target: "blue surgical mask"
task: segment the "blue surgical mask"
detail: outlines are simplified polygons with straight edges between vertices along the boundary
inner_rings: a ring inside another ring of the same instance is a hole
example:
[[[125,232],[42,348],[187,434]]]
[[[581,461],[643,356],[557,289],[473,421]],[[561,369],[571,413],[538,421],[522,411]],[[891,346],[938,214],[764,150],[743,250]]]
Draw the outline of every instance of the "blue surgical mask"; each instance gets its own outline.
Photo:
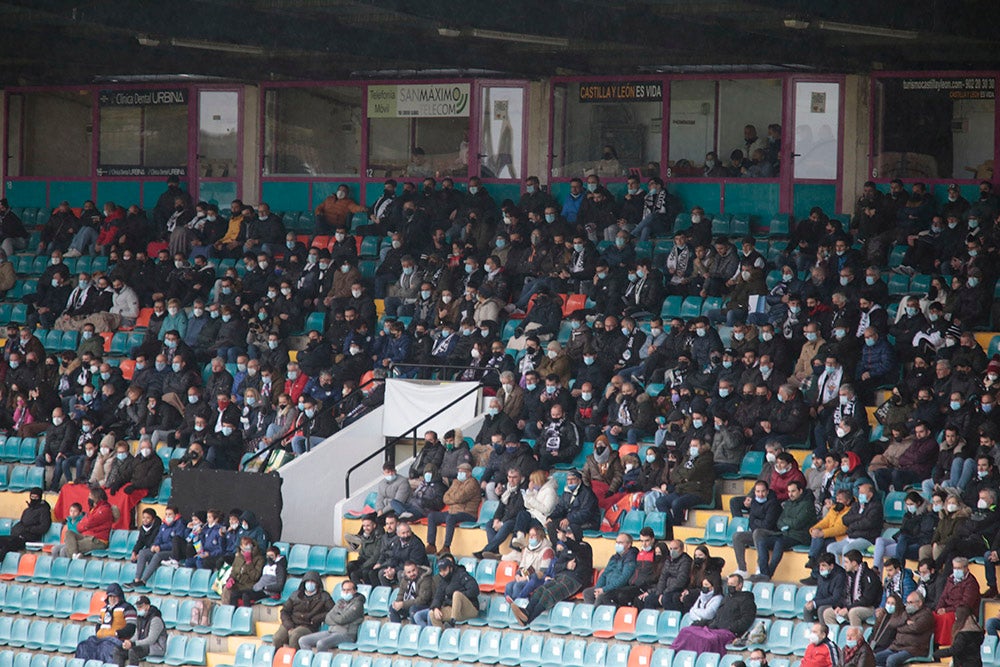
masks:
[[[700,419],[693,419],[692,424],[694,428],[699,429],[703,427],[704,423],[704,421]]]
[[[182,367],[181,363],[174,363],[170,365],[173,372],[177,373],[181,371]]]
[[[432,480],[433,476],[431,472],[425,472],[423,476],[423,478],[426,483],[430,483]]]
[[[525,389],[530,392],[535,390],[537,388],[537,384],[533,383],[527,383]]]
[[[555,215],[557,214],[545,214],[545,221],[549,223],[551,223],[555,221],[557,216]]]
[[[866,346],[871,347],[875,345],[876,341],[876,339],[872,338],[866,338],[865,341]]]
[[[222,434],[227,437],[231,435],[233,435],[232,434],[234,430],[232,427],[224,426],[221,430]]]
[[[491,407],[486,410],[487,414],[492,417],[496,417],[500,411],[496,408]]]
[[[596,192],[598,188],[598,184],[596,183],[586,183],[586,188],[588,192],[592,193]]]
[[[866,284],[870,286],[874,285],[876,281],[876,278],[872,276],[866,276]]]
[[[479,186],[469,186],[468,189],[469,194],[473,195],[477,194],[479,190]]]
[[[116,459],[120,461],[123,461],[128,458],[128,453],[126,452],[120,452],[116,453]]]
[[[865,493],[859,493],[858,496],[858,500],[861,505],[866,504],[869,500],[868,495]]]
[[[656,460],[656,455],[653,453],[647,453],[645,457],[646,462],[650,464],[655,462]]]
[[[583,359],[584,363],[588,366],[593,365],[595,361],[595,357],[591,356],[584,356]]]
[[[951,401],[949,404],[950,409],[954,411],[956,411],[960,409],[962,404],[958,401]]]

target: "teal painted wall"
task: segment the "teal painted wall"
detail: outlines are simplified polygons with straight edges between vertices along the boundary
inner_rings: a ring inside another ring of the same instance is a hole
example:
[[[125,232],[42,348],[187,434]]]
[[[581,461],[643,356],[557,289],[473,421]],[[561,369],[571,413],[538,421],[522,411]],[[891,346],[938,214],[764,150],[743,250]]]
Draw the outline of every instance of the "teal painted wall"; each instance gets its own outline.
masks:
[[[48,206],[47,197],[47,182],[43,181],[8,181],[5,190],[5,195],[9,200],[12,207],[28,207],[43,208]]]
[[[97,183],[97,202],[98,206],[103,206],[107,201],[112,201],[120,207],[127,208],[131,205],[140,203],[142,187],[140,182],[136,181],[106,181]]]
[[[817,206],[821,207],[829,216],[837,211],[836,188],[835,184],[796,184],[793,188],[793,214],[796,219],[802,219],[808,217],[810,209]]]
[[[770,220],[773,215],[779,211],[780,189],[778,183],[751,183],[727,182],[725,186],[725,213],[729,215],[746,214],[756,218]]]
[[[704,208],[707,214],[718,213],[720,208],[721,190],[721,185],[717,183],[673,181],[667,185],[668,192],[679,198],[682,211],[689,212],[692,207],[697,206]]]
[[[51,181],[49,185],[49,206],[54,207],[58,205],[64,200],[70,202],[71,207],[80,207],[85,200],[91,199],[92,193],[92,189],[91,182],[77,182]]]
[[[309,184],[304,182],[263,182],[262,187],[262,200],[270,205],[271,209],[277,211],[302,211],[311,210],[309,196]]]
[[[341,184],[337,182],[315,182],[312,186],[312,195],[311,210],[318,206],[328,196],[333,195]],[[361,201],[361,183],[343,183],[349,188],[350,196],[354,201]]]

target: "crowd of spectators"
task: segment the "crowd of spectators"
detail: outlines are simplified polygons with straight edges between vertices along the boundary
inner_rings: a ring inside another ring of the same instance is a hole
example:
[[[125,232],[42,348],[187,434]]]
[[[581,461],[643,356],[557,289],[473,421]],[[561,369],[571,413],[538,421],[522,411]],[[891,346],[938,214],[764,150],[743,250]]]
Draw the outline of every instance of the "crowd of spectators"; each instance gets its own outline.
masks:
[[[448,376],[483,382],[490,396],[481,430],[468,443],[457,428],[442,437],[430,431],[407,479],[386,468],[375,516],[357,537],[363,557],[352,573],[354,583],[401,584],[398,613],[418,622],[445,623],[477,613],[465,568],[448,560],[455,524],[474,518],[482,498],[500,501],[479,557],[497,557],[507,539],[529,563],[511,589],[528,602],[515,613],[526,622],[580,589],[596,601],[698,611],[707,629],[745,634],[743,580],[767,581],[792,546],[807,546],[817,595],[806,615],[855,625],[870,616],[978,610],[979,585],[967,571],[967,558],[986,556],[988,596],[995,596],[1000,412],[994,411],[1000,361],[988,359],[973,333],[989,325],[998,251],[1000,201],[985,182],[976,202],[966,202],[955,186],[940,204],[921,186],[894,181],[886,194],[867,183],[849,225],[817,208],[795,225],[783,253],[764,256],[753,238],[712,237],[712,219],[697,205],[686,218],[659,178],[630,179],[625,194],[617,198],[593,175],[572,181],[567,199],[559,203],[530,178],[519,201],[496,202],[476,178],[461,193],[450,179],[386,185],[359,234],[388,235],[372,277],[362,275],[349,217],[361,210],[345,187],[315,212],[335,233],[323,249],[303,244],[266,205],[233,201],[228,215],[190,198],[173,181],[152,212],[88,203],[78,217],[65,202],[53,213],[36,251],[52,256],[22,326],[10,325],[3,355],[2,426],[13,434],[47,434],[39,465],[52,467],[51,487],[65,479],[90,482],[97,515],[103,492],[153,492],[164,470],[151,464],[158,443],[187,450],[179,466],[236,469],[244,453],[267,446],[302,453],[382,400],[384,376],[428,377],[432,366],[458,368]],[[755,489],[728,508],[751,525],[735,544],[738,570],[729,579],[703,546],[699,565],[669,533],[692,507],[716,503],[715,483],[754,450],[767,456]],[[633,508],[665,512],[668,541],[636,546],[620,535],[613,561],[593,586],[591,548],[581,536]],[[129,351],[131,380],[107,360],[99,333],[132,326],[145,306],[154,308],[141,345]],[[901,299],[888,294],[889,249],[896,243],[909,248],[896,273],[929,274],[926,287]],[[77,352],[47,353],[34,326],[83,331]],[[718,298],[705,313],[683,318],[663,310],[666,297]],[[884,498],[890,492],[907,492],[902,529],[885,533]],[[108,271],[70,275],[63,259],[91,253],[107,255]],[[309,329],[293,363],[288,343],[313,312],[326,313],[326,331]],[[441,555],[429,604],[409,603],[429,588],[420,582],[428,553]],[[0,229],[15,251],[27,235],[4,202]],[[587,451],[586,461],[558,494],[551,472]],[[876,648],[878,656],[914,649],[893,629]],[[639,253],[638,239],[668,235],[674,243],[665,253]],[[684,639],[710,648],[731,637],[707,632]],[[302,582],[312,620],[329,611]],[[65,546],[70,555],[94,548],[85,531]],[[585,294],[587,306],[564,314],[563,295]],[[197,563],[206,556],[171,544],[172,558]],[[812,449],[811,465],[803,471],[788,447]],[[411,532],[410,521],[428,519],[427,545]],[[304,625],[289,620],[289,642],[305,638]],[[349,635],[353,617],[337,615],[333,624]],[[743,555],[752,543],[758,566],[752,575]],[[380,330],[375,299],[384,299],[385,319]],[[870,547],[877,553],[872,568],[859,556]],[[209,513],[197,525],[219,524],[223,517]],[[869,426],[868,406],[876,407],[877,433]],[[129,454],[129,439],[139,439],[138,457]],[[817,629],[814,646],[830,643]],[[919,558],[919,575],[904,565]]]

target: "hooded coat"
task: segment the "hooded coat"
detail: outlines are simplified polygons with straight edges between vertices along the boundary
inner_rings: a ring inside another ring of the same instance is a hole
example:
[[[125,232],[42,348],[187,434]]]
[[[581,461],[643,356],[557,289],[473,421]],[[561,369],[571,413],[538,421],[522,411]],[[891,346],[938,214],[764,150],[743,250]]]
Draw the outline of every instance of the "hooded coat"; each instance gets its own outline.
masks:
[[[288,630],[304,626],[310,628],[312,632],[316,632],[324,621],[327,613],[333,608],[334,604],[331,596],[324,590],[320,576],[316,571],[309,571],[303,577],[298,589],[291,595],[282,607],[280,614],[280,620],[283,626]],[[306,585],[309,581],[317,585],[316,591],[311,595],[306,593]]]

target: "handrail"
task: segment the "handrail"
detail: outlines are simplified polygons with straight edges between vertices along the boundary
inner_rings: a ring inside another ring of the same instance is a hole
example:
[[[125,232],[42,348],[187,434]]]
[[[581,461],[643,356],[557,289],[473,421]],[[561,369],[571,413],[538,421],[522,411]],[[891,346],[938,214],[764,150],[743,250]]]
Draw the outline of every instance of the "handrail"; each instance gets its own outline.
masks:
[[[478,391],[485,385],[479,380],[475,386],[422,420],[400,435],[393,438],[383,446],[378,448],[346,471],[345,478],[345,497],[350,497],[350,477],[353,472],[380,454],[390,451],[403,439],[412,434],[413,438],[413,456],[417,455],[417,445],[416,441],[417,431],[422,425],[433,419],[466,398],[473,393]],[[401,364],[406,367],[415,366],[412,364]]]
[[[481,371],[483,375],[478,382],[482,383],[485,378],[491,374],[496,374],[499,383],[501,371],[494,367],[482,367],[463,365],[450,365],[411,363],[405,362],[398,364],[391,364],[390,371],[406,372],[410,369],[418,369],[425,368],[437,370],[453,369],[456,370],[470,370]]]
[[[371,378],[357,387],[346,396],[342,396],[335,401],[328,407],[324,407],[324,410],[332,410],[341,403],[361,391],[366,387],[375,382],[376,378]],[[253,461],[265,453],[269,455],[279,446],[278,442],[274,442],[269,445],[254,452],[253,455],[241,462],[241,467],[245,467],[249,463]]]

